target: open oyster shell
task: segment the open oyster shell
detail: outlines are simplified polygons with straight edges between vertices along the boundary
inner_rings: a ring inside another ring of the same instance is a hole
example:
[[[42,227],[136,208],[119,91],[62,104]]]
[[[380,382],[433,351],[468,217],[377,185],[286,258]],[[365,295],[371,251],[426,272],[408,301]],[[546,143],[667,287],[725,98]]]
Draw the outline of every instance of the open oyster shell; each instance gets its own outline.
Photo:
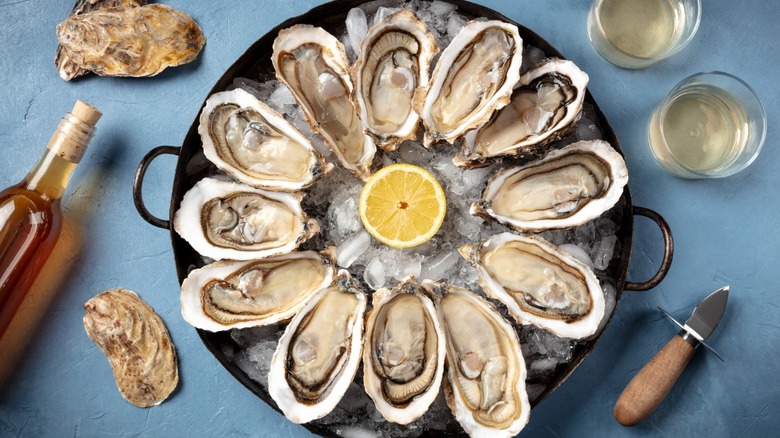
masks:
[[[115,288],[101,293],[88,300],[84,305],[86,313],[83,319],[85,329],[88,335],[107,357],[120,392],[127,401],[139,407],[149,407],[159,404],[167,398],[176,387],[179,379],[176,353],[167,329],[162,321],[152,308],[133,292],[125,289]]]
[[[456,36],[442,53],[437,62],[428,87],[415,97],[415,106],[426,128],[425,139],[426,147],[441,140],[451,143],[468,131],[484,123],[494,111],[507,104],[511,93],[520,76],[519,72],[522,59],[522,41],[516,26],[503,22],[495,21],[470,21]]]
[[[575,123],[580,116],[589,77],[571,61],[554,58],[548,58],[524,74],[512,93],[510,103],[492,115],[489,121],[465,136],[462,149],[453,161],[460,166],[466,167],[480,165],[487,159],[508,155],[526,158],[534,158],[544,155],[547,145],[565,136],[574,129]]]
[[[311,251],[297,252],[257,260],[243,261],[219,261],[192,271],[181,284],[181,312],[186,321],[197,328],[214,332],[236,328],[242,328],[272,324],[292,318],[305,304],[311,295],[331,283],[335,272],[332,248],[320,254]]]
[[[366,133],[351,99],[353,85],[348,73],[348,61],[342,44],[332,35],[321,28],[308,25],[296,25],[281,31],[274,42],[272,60],[278,79],[287,86],[302,109],[312,130],[320,135],[344,167],[362,179],[366,179],[371,173],[371,165],[377,148],[370,137]]]
[[[313,295],[285,329],[272,358],[268,378],[270,395],[287,418],[296,423],[304,423],[326,416],[338,403],[355,377],[361,359],[364,314],[367,300],[364,292],[357,287],[347,271],[341,270],[332,284]]]
[[[517,166],[501,169],[491,177],[484,192],[482,200],[472,205],[471,213],[491,220],[495,220],[520,231],[540,231],[550,229],[568,228],[583,224],[598,217],[618,202],[628,181],[628,171],[622,156],[607,142],[599,140],[577,142],[551,152],[544,159]]]
[[[202,140],[204,155],[218,167],[240,181],[252,186],[269,190],[294,191],[310,186],[318,176],[331,170],[332,165],[325,163],[312,146],[308,139],[275,111],[244,90],[236,89],[231,91],[215,93],[209,97],[201,113],[198,131]]]
[[[413,277],[408,277],[392,290],[384,288],[374,293],[372,299],[373,308],[367,320],[363,354],[363,378],[365,391],[372,398],[378,411],[389,421],[401,424],[411,423],[425,413],[438,394],[443,374],[445,354],[445,336],[441,328],[432,303]]]
[[[183,238],[201,255],[215,259],[251,260],[289,252],[320,231],[318,224],[304,213],[300,205],[302,194],[271,192],[258,189],[242,184],[211,178],[204,178],[185,194],[180,205],[174,216],[174,229]]]
[[[599,281],[591,269],[567,253],[537,236],[503,233],[494,236],[478,244],[466,245],[460,248],[460,253],[477,268],[483,290],[487,295],[504,303],[512,316],[521,324],[532,324],[561,337],[580,339],[594,335],[605,313],[605,300]]]
[[[379,146],[387,150],[394,150],[403,140],[415,137],[420,118],[412,107],[414,94],[417,89],[428,85],[430,63],[432,58],[439,50],[434,38],[425,25],[412,11],[404,9],[393,14],[371,27],[361,43],[360,54],[351,72],[355,86],[354,99],[367,132],[374,138]]]
[[[511,437],[519,433],[528,422],[531,408],[528,399],[525,383],[527,371],[518,337],[513,327],[486,301],[470,291],[460,287],[424,280],[421,285],[433,299],[436,311],[446,338],[447,347],[448,379],[445,388],[446,400],[458,422],[471,437]]]

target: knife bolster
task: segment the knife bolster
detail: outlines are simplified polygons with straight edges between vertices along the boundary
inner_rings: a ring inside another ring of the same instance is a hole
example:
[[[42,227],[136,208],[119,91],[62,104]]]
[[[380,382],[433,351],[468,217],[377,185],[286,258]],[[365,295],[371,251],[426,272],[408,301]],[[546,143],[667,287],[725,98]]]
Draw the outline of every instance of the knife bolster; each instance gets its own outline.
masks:
[[[698,347],[701,343],[700,341],[689,332],[684,329],[677,333],[682,339],[690,344],[694,349]]]

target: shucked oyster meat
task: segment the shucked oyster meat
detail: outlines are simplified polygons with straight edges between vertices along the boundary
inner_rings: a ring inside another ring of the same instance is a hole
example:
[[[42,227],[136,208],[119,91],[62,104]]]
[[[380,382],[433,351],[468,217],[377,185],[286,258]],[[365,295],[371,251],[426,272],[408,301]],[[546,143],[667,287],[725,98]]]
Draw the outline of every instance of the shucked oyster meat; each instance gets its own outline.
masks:
[[[123,397],[129,402],[139,407],[147,407],[159,404],[168,397],[178,384],[178,370],[175,350],[165,325],[153,309],[133,292],[125,289],[117,288],[100,293],[84,304],[86,313],[83,319],[87,334],[103,352],[108,359],[118,387]]]
[[[512,316],[521,324],[533,324],[561,337],[580,339],[594,335],[605,313],[605,298],[598,279],[590,268],[550,243],[537,236],[502,233],[477,244],[466,245],[459,249],[463,257],[476,266],[484,293],[504,303]]]
[[[471,213],[491,220],[495,220],[521,231],[536,231],[565,228],[581,225],[596,218],[615,205],[621,197],[628,180],[628,172],[622,156],[608,143],[602,140],[578,141],[551,152],[544,159],[532,161],[522,165],[504,168],[491,177],[485,190],[482,200],[472,205]]]
[[[147,0],[78,0],[70,16],[85,14],[99,9],[140,7],[147,4]],[[55,63],[62,79],[67,80],[89,73],[89,70],[85,69],[76,62],[72,60],[69,50],[58,44],[55,57]]]
[[[198,131],[202,141],[205,156],[228,174],[249,185],[270,190],[290,191],[299,190],[312,184],[316,178],[332,169],[332,165],[325,163],[306,137],[297,130],[278,113],[249,93],[241,89],[216,93],[209,97],[200,115]]]
[[[166,68],[187,63],[195,59],[206,42],[200,28],[190,16],[185,13],[160,4],[153,4],[138,7],[108,8],[71,16],[57,26],[57,34],[60,44],[72,63],[81,69],[90,71],[102,76],[128,76],[135,77],[156,75]],[[65,80],[70,80],[66,71]]]
[[[246,185],[212,178],[204,178],[186,193],[174,217],[174,229],[201,255],[217,260],[225,259],[250,260],[289,252],[320,231],[318,224],[304,213],[300,205],[302,194],[272,192],[254,188]]]
[[[373,308],[367,320],[363,357],[363,378],[365,391],[373,400],[377,409],[387,420],[400,424],[409,424],[425,413],[438,394],[443,373],[445,353],[445,336],[441,328],[431,301],[423,292],[418,282],[412,277],[408,277],[393,289],[381,289],[372,295]]]
[[[272,324],[292,318],[305,304],[309,297],[318,290],[330,284],[334,275],[334,264],[332,251],[324,251],[322,255],[309,250],[256,260],[244,261],[223,260],[192,271],[181,284],[181,309],[184,319],[195,327],[210,331],[219,331]]]
[[[483,126],[468,133],[464,138],[463,148],[453,161],[460,166],[471,166],[492,158],[506,155],[533,158],[542,156],[546,153],[547,145],[563,137],[573,130],[576,121],[580,116],[589,77],[571,61],[549,57],[523,75],[512,94],[510,103],[495,113]]]
[[[326,416],[338,403],[355,377],[361,358],[364,316],[366,305],[366,295],[356,285],[347,271],[341,270],[332,284],[322,289],[309,299],[306,304],[285,329],[272,358],[268,377],[269,393],[287,418],[296,423],[304,423]]]
[[[414,95],[418,89],[426,86],[429,80],[429,71],[431,59],[438,51],[438,47],[433,36],[422,21],[411,10],[400,10],[371,27],[361,44],[360,54],[352,71],[354,86],[354,99],[367,132],[375,138],[379,146],[387,150],[395,149],[402,140],[416,137],[419,117],[412,107]]]
[[[337,39],[322,28],[306,25],[297,25],[280,31],[274,42],[272,61],[278,79],[287,86],[302,109],[313,131],[319,134],[344,167],[363,180],[371,174],[371,165],[377,149],[370,136],[364,133],[364,128],[351,99],[353,85],[348,73],[348,62],[343,46]]]
[[[445,387],[445,396],[453,414],[466,432],[473,437],[511,437],[520,432],[529,420],[530,408],[525,383],[527,372],[519,340],[514,328],[487,302],[472,292],[460,287],[424,280],[421,285],[433,299],[436,311],[445,335],[447,345],[448,383]]]
[[[426,147],[440,140],[451,143],[457,138],[485,122],[495,110],[507,104],[513,87],[520,77],[519,71],[522,60],[522,40],[515,25],[499,21],[472,21],[466,25],[443,52],[437,62],[428,87],[416,97],[415,106],[426,128],[425,139]]]

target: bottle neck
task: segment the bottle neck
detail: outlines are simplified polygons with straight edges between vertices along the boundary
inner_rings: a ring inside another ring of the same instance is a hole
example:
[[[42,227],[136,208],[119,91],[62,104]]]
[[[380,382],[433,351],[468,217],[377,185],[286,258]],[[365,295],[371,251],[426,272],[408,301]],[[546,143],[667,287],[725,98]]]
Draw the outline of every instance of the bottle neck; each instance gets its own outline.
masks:
[[[47,146],[46,152],[22,183],[23,187],[37,192],[50,199],[60,199],[63,195],[72,174],[94,135],[94,126],[87,123],[69,113],[64,116],[58,125]]]
[[[68,183],[77,164],[63,159],[55,150],[47,149],[45,154],[41,158],[35,166],[28,174],[22,182],[22,186],[27,189],[37,192],[46,197],[53,200],[62,198]]]

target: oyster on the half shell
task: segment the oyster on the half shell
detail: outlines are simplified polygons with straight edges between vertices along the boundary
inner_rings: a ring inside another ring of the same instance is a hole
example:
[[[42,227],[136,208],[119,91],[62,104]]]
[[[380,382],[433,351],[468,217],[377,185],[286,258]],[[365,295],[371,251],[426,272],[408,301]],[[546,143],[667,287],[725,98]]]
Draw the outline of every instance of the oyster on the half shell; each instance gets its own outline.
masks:
[[[296,423],[304,423],[326,416],[338,403],[355,377],[361,359],[364,314],[367,300],[364,292],[357,287],[347,271],[341,270],[332,284],[313,295],[285,329],[272,358],[268,377],[269,393],[287,418]]]
[[[242,261],[222,260],[192,271],[181,284],[181,312],[185,320],[197,328],[214,332],[237,328],[242,328],[272,324],[292,318],[305,304],[312,294],[331,283],[335,272],[332,247],[321,254],[311,251],[297,252],[256,260]]]
[[[331,169],[332,165],[325,163],[312,146],[308,139],[275,111],[244,90],[235,90],[215,93],[209,97],[201,113],[198,131],[202,140],[204,155],[218,167],[240,181],[255,187],[271,190],[292,191],[299,190],[312,184],[316,178]]]
[[[447,348],[448,378],[445,388],[446,400],[458,422],[471,437],[511,437],[519,433],[528,422],[531,408],[528,399],[525,383],[527,372],[518,337],[513,327],[487,302],[472,292],[460,287],[424,280],[421,285],[433,299],[436,311],[446,338]]]
[[[420,118],[412,107],[414,93],[418,88],[426,86],[429,80],[429,71],[431,59],[439,50],[434,38],[425,25],[412,11],[403,9],[382,20],[370,28],[361,43],[360,54],[352,70],[353,81],[355,86],[354,99],[367,132],[375,139],[380,147],[387,150],[394,150],[403,140],[415,137]]]
[[[441,140],[451,143],[466,132],[484,123],[494,111],[507,104],[511,93],[520,76],[519,70],[522,59],[522,40],[515,25],[499,21],[470,21],[456,36],[442,53],[436,64],[429,85],[415,97],[415,106],[426,128],[425,141],[426,147]]]
[[[376,151],[376,147],[371,137],[364,133],[364,128],[351,99],[353,85],[347,70],[349,64],[342,44],[332,35],[323,29],[309,25],[300,24],[280,31],[274,42],[272,61],[278,79],[288,87],[296,101],[303,111],[312,130],[320,135],[344,167],[362,179],[366,179],[371,173],[371,165]]]
[[[471,214],[500,222],[520,231],[536,231],[565,228],[581,225],[597,217],[614,206],[621,197],[628,180],[628,171],[622,156],[608,143],[602,140],[580,141],[553,151],[542,159],[517,166],[504,168],[491,177],[484,192],[482,200],[472,204]]]
[[[479,128],[468,133],[464,138],[463,147],[453,161],[458,165],[465,167],[479,165],[491,158],[508,155],[530,158],[535,158],[544,154],[547,145],[563,137],[573,130],[580,116],[589,77],[572,62],[555,58],[548,58],[523,75],[512,94],[510,103],[492,115],[489,121]]]
[[[477,268],[483,290],[487,295],[504,303],[512,316],[521,324],[532,324],[561,337],[580,339],[594,335],[605,313],[605,298],[598,279],[589,267],[550,243],[537,236],[503,233],[491,237],[478,244],[466,245],[460,248],[460,253]]]
[[[408,424],[423,415],[438,395],[443,373],[445,354],[445,340],[431,300],[425,295],[417,281],[412,277],[408,277],[392,290],[383,288],[373,294],[372,301],[373,308],[367,320],[363,354],[363,378],[365,391],[373,400],[377,409],[387,420],[400,424]]]
[[[225,259],[250,260],[289,252],[320,231],[317,222],[309,218],[301,208],[300,202],[303,195],[299,193],[283,193],[266,191],[238,183],[211,178],[204,178],[185,194],[174,216],[174,230],[202,255],[217,260]]]

